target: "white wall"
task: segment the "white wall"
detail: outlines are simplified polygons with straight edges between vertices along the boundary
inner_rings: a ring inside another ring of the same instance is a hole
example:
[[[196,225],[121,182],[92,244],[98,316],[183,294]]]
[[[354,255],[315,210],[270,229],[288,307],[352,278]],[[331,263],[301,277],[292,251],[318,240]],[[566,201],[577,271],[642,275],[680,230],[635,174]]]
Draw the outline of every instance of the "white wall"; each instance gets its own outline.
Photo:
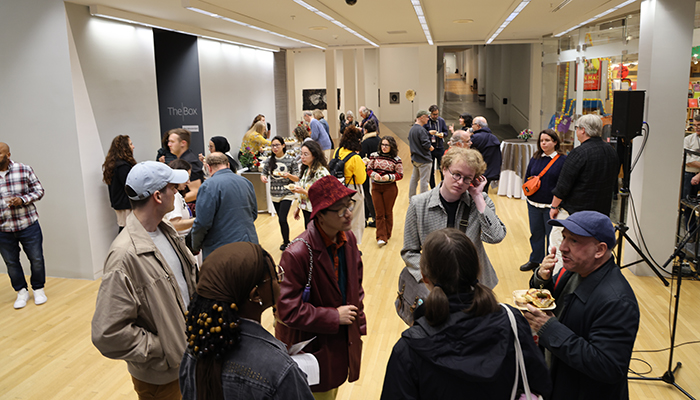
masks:
[[[508,63],[510,71],[510,96],[509,100],[510,112],[510,123],[515,130],[519,132],[529,127],[530,102],[531,62],[530,64],[532,44],[520,44],[518,45],[508,45],[505,50],[510,54],[510,62]]]
[[[43,230],[47,275],[52,276],[92,279],[101,275],[102,267],[109,245],[117,233],[116,218],[109,204],[107,186],[102,182],[101,166],[112,139],[119,134],[129,134],[135,145],[135,158],[139,161],[154,159],[160,144],[160,137],[152,30],[127,24],[91,17],[86,6],[47,0],[31,2],[3,2],[0,18],[1,77],[0,116],[9,135],[1,139],[11,146],[13,160],[33,166],[47,193],[37,205]],[[271,53],[199,40],[204,125],[208,136],[219,134],[229,137],[233,148],[237,148],[245,131],[256,114],[263,112],[274,127],[273,57]]]
[[[0,14],[0,47],[3,55],[0,59],[0,89],[0,118],[3,122],[3,141],[10,145],[13,161],[32,165],[46,192],[44,198],[37,203],[44,239],[44,251],[46,262],[46,271],[49,276],[92,277],[92,261],[87,219],[85,185],[81,172],[81,158],[71,75],[69,40],[66,28],[64,3],[51,0],[38,0],[29,2],[4,1]],[[22,255],[25,272],[30,267]],[[9,287],[8,282],[3,282],[3,289]]]
[[[444,53],[445,70],[445,74],[450,75],[448,74],[453,74],[455,73],[455,69],[458,67],[456,53]],[[462,68],[462,70],[460,73],[464,72]]]
[[[325,52],[321,50],[294,50],[294,57],[295,62],[294,69],[295,72],[294,77],[295,95],[297,100],[297,110],[290,110],[291,116],[289,117],[298,122],[302,120],[302,109],[303,105],[302,96],[303,89],[319,89],[326,88],[326,67]]]
[[[419,56],[417,47],[383,47],[379,49],[381,59],[380,74],[382,102],[381,113],[381,122],[413,121],[416,113],[421,108],[421,104],[430,103],[425,109],[435,100],[430,98],[424,99],[427,95],[419,88],[419,70],[417,62]],[[405,98],[405,92],[410,89],[416,90],[417,94],[414,104],[414,112],[411,116],[411,102]],[[400,104],[389,104],[388,97],[390,92],[400,92]]]
[[[200,79],[202,102],[202,113],[205,136],[205,149],[209,139],[214,136],[225,136],[231,145],[231,153],[235,156],[240,147],[243,137],[257,114],[263,114],[272,127],[271,135],[280,135],[284,137],[292,135],[285,127],[277,127],[275,116],[274,96],[273,53],[266,51],[242,47],[199,38],[198,43]]]
[[[380,76],[379,72],[380,58],[380,51],[376,48],[373,48],[364,50],[364,67],[365,95],[364,100],[358,97],[358,108],[363,105],[373,110],[380,120],[383,121],[382,111],[379,106],[378,96],[378,92],[380,85]],[[356,120],[359,115],[355,111]]]

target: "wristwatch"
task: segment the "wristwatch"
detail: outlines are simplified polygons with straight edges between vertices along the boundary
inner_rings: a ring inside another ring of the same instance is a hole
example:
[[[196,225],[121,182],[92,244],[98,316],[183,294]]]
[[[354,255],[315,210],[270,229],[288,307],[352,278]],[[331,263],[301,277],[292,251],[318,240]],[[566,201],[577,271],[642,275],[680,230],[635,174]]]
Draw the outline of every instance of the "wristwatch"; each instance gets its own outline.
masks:
[[[554,209],[558,210],[559,208],[559,207],[551,205],[550,204],[550,208],[553,209]]]

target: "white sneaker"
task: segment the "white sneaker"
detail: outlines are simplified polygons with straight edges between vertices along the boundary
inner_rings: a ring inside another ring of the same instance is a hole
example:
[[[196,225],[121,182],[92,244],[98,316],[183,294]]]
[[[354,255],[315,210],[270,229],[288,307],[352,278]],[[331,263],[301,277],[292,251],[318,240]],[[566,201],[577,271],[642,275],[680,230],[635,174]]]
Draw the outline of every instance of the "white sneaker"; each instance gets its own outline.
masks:
[[[382,246],[386,245],[386,241],[382,240],[378,240],[377,243],[379,247],[384,247]]]
[[[25,307],[29,298],[29,294],[27,289],[25,288],[24,288],[19,291],[18,292],[16,301],[14,303],[14,308],[16,309],[20,309]]]
[[[43,288],[39,289],[33,290],[34,294],[34,301],[36,305],[39,305],[43,304],[47,302],[47,297],[45,293]]]

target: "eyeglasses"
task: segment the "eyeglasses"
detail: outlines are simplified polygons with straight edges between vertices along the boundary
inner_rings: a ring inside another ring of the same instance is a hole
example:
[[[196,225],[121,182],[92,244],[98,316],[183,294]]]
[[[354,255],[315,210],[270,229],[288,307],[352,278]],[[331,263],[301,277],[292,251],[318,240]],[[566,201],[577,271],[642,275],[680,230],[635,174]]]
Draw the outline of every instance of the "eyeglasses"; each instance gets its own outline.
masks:
[[[276,278],[278,283],[282,283],[284,280],[285,273],[284,270],[281,265],[278,265],[277,267]],[[271,280],[271,277],[262,281],[262,284]]]
[[[432,113],[431,116],[434,117],[438,117],[439,115],[439,113]]]
[[[337,210],[333,209],[326,209],[326,211],[333,212],[337,212],[337,214],[339,218],[343,218],[349,210],[351,212],[354,210],[356,202],[354,199],[350,199],[350,202],[348,206],[342,208]]]
[[[381,147],[390,147],[390,144],[383,143],[382,142]]]
[[[271,147],[273,148],[277,147],[281,147],[284,145],[280,144],[272,144]]]
[[[471,179],[458,173],[453,173],[448,167],[448,172],[450,173],[452,177],[456,182],[460,182],[467,183],[466,179]]]

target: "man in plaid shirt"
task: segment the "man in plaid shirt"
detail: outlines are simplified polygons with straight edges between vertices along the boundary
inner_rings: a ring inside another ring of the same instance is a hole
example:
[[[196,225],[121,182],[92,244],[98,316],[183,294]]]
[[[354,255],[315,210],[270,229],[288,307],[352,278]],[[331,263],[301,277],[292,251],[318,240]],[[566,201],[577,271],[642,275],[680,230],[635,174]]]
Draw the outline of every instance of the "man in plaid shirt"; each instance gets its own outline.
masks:
[[[44,195],[44,189],[30,166],[10,161],[10,149],[6,143],[0,142],[0,250],[8,271],[12,286],[18,294],[13,308],[18,309],[25,307],[29,297],[28,287],[20,261],[20,242],[30,262],[31,280],[35,304],[40,305],[46,302],[47,298],[44,292],[45,276],[45,270],[42,244],[43,240],[42,232],[38,220],[38,215],[34,202],[40,200]]]

